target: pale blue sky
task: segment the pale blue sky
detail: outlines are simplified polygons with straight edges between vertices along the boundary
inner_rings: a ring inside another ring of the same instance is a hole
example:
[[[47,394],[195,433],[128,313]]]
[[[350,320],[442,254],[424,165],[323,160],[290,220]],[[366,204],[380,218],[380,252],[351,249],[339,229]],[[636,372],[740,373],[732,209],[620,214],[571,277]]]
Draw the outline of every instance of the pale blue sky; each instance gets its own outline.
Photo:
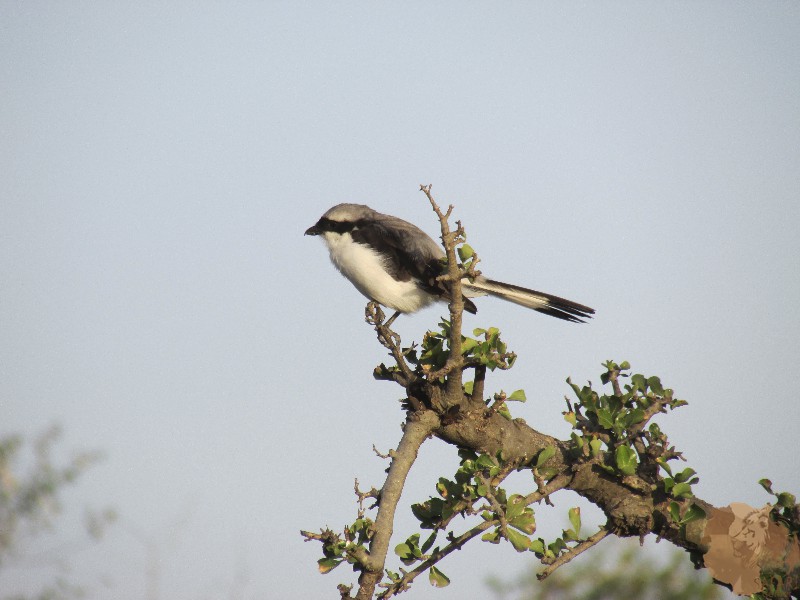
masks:
[[[353,3],[1,3],[0,12],[0,434],[38,431],[57,420],[67,432],[64,448],[102,448],[108,456],[68,497],[68,516],[87,502],[115,505],[124,520],[101,546],[72,557],[73,577],[87,586],[88,598],[145,598],[148,554],[142,535],[158,549],[160,599],[336,597],[335,583],[353,578],[343,567],[325,577],[315,574],[319,547],[301,542],[299,528],[340,527],[354,518],[352,479],[378,486],[384,466],[372,453],[372,444],[385,451],[399,440],[399,388],[372,380],[371,369],[385,357],[362,318],[365,301],[331,266],[320,242],[301,235],[330,205],[351,200],[412,220],[434,235],[438,226],[417,186],[430,182],[440,204],[454,203],[488,275],[593,305],[598,317],[588,325],[574,326],[486,298],[468,326],[498,325],[520,357],[515,369],[490,379],[487,390],[525,388],[530,401],[516,412],[539,430],[563,437],[564,378],[598,381],[602,360],[627,358],[639,371],[660,376],[691,404],[660,422],[702,478],[696,493],[715,504],[768,501],[756,480],[769,475],[778,489],[800,490],[794,451],[800,409],[794,391],[800,359],[800,4],[724,2],[702,3]],[[422,581],[414,597],[474,598],[488,572],[515,576],[532,561],[509,548],[474,544],[441,565],[454,584],[435,593]],[[397,539],[412,531],[408,503],[425,499],[457,462],[454,450],[435,440],[425,446],[400,508]],[[397,321],[405,340],[417,339],[444,311],[437,307]],[[0,574],[0,588],[36,583],[42,572],[21,568]],[[565,498],[556,512],[538,518],[542,534],[557,533],[573,498]]]

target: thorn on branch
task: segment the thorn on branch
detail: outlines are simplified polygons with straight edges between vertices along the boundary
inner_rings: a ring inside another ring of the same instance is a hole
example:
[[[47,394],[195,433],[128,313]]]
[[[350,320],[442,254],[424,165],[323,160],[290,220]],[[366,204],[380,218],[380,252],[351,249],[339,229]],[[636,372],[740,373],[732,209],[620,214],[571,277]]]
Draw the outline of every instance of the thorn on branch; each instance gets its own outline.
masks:
[[[371,506],[369,508],[370,510],[376,508],[380,502],[380,491],[373,487],[368,491],[364,492],[360,491],[358,479],[356,477],[354,485],[354,490],[357,497],[359,505],[358,518],[363,518],[367,509],[364,508],[364,501],[369,498],[373,498],[376,502]]]
[[[387,454],[383,454],[379,451],[375,445],[374,443],[372,446],[373,451],[378,457],[383,459],[387,459],[391,458],[394,452],[395,451],[391,448]]]

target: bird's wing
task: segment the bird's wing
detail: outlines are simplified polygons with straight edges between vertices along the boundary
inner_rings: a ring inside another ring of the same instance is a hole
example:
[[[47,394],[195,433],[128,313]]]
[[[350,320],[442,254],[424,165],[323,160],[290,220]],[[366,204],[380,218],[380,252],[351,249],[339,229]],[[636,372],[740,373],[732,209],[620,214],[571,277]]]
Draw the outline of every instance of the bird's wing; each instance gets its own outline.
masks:
[[[436,279],[444,272],[444,264],[442,260],[445,256],[443,249],[427,234],[412,224],[393,216],[378,213],[370,219],[358,224],[351,233],[354,241],[367,245],[384,257],[386,267],[393,278],[400,281],[417,280],[420,287],[432,295],[444,298],[447,294],[446,288],[442,282]],[[473,302],[464,296],[464,307],[466,311],[475,314],[477,309]]]
[[[394,278],[401,281],[408,281],[413,277],[425,283],[431,275],[437,276],[440,271],[437,266],[444,253],[432,238],[412,224],[398,218],[378,213],[373,218],[360,221],[351,233],[354,241],[367,245],[380,254],[384,256],[387,269]]]

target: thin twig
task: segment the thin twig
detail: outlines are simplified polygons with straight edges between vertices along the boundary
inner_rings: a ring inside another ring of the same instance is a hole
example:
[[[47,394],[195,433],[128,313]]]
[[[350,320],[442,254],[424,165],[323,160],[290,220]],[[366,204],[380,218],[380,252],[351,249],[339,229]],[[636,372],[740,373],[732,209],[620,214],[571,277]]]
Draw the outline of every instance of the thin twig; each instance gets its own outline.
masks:
[[[443,214],[431,193],[431,185],[421,185],[420,188],[428,199],[440,222],[441,236],[447,259],[446,273],[442,279],[446,281],[449,294],[449,305],[450,321],[449,342],[450,352],[445,367],[441,371],[448,375],[446,383],[446,393],[450,403],[463,399],[461,366],[463,362],[461,347],[462,319],[464,304],[461,282],[463,271],[456,258],[455,248],[464,238],[464,231],[459,222],[456,231],[451,231],[448,221],[453,209],[452,204]]]
[[[527,495],[523,501],[526,506],[542,500],[548,501],[548,496],[553,493],[567,486],[572,481],[572,476],[564,473],[558,475],[545,485],[539,486],[537,491]]]
[[[569,562],[580,554],[598,543],[610,533],[606,527],[604,527],[588,538],[562,554],[555,559],[552,563],[546,566],[544,570],[537,574],[537,578],[541,580],[545,579],[561,566]]]
[[[483,522],[457,537],[452,537],[450,543],[443,548],[435,552],[427,559],[421,563],[411,571],[407,572],[400,580],[388,586],[387,590],[378,596],[382,600],[387,600],[407,588],[415,578],[426,571],[455,550],[458,550],[475,537],[490,528],[497,525],[496,520],[489,520]]]
[[[382,345],[389,350],[403,376],[403,380],[401,383],[405,388],[416,379],[416,377],[406,361],[401,348],[401,340],[400,336],[386,325],[384,313],[377,302],[370,301],[365,308],[365,318],[368,323],[373,326],[377,334],[377,338]]]

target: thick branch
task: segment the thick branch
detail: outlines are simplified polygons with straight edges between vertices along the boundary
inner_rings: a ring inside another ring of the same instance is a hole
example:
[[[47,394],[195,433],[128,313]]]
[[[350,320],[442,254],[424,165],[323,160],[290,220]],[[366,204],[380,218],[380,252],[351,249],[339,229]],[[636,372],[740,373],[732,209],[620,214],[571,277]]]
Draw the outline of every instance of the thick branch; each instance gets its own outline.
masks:
[[[439,424],[439,417],[432,411],[423,411],[409,414],[405,424],[403,436],[397,449],[393,455],[388,475],[380,494],[380,501],[378,513],[374,526],[374,534],[371,540],[369,554],[361,560],[363,570],[359,580],[359,590],[356,596],[357,600],[368,600],[372,598],[377,584],[382,576],[393,528],[395,511],[400,498],[407,475],[417,456],[419,448]]]

